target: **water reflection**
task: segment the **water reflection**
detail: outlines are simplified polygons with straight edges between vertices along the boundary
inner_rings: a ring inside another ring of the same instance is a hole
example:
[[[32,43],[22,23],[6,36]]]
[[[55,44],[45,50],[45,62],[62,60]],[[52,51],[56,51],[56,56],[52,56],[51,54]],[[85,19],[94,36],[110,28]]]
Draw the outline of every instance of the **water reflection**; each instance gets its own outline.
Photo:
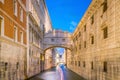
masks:
[[[65,69],[64,65],[60,65],[56,66],[55,70],[51,71],[48,71],[39,76],[38,77],[43,80],[64,80],[63,70]]]

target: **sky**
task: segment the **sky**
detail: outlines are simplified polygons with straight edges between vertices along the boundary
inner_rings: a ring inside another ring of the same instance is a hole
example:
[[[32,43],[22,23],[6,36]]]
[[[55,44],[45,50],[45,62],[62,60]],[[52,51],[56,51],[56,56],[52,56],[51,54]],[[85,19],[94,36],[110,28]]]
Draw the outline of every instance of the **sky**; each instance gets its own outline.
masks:
[[[77,26],[80,21],[84,15],[84,14],[88,8],[92,0],[45,0],[48,10],[52,25],[53,29],[61,30],[66,31],[72,33],[73,33]],[[64,52],[64,48],[56,48],[60,55],[62,55]]]
[[[56,48],[57,51],[61,56],[64,52],[64,48],[58,48],[60,47]]]
[[[57,29],[70,32],[71,33],[73,33],[78,24],[83,16],[85,12],[89,6],[92,0],[45,0],[48,10],[52,25],[53,29]]]

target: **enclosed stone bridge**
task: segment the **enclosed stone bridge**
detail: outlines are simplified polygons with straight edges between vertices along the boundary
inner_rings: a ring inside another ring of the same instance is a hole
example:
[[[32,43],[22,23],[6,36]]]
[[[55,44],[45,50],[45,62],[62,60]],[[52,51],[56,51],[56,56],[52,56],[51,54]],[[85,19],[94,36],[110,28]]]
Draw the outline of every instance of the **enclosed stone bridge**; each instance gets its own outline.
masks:
[[[49,32],[45,34],[44,39],[44,43],[43,41],[44,47],[44,51],[46,51],[46,50],[51,48],[60,47],[65,48],[71,50],[72,49],[72,45],[71,34],[67,32],[64,32],[60,30],[54,30],[51,32]]]

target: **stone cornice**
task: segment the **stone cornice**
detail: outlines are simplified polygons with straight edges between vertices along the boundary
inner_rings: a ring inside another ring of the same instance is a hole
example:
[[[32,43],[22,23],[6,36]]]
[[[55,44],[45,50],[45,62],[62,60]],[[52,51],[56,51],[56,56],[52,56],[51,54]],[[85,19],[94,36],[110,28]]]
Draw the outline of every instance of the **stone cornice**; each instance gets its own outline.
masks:
[[[26,12],[26,7],[21,0],[18,0],[19,3]]]
[[[85,25],[87,21],[96,11],[100,6],[102,2],[101,0],[92,0],[92,1],[86,12],[81,20],[77,26],[77,27],[72,35],[73,37],[77,34],[79,33],[79,29],[80,29]]]

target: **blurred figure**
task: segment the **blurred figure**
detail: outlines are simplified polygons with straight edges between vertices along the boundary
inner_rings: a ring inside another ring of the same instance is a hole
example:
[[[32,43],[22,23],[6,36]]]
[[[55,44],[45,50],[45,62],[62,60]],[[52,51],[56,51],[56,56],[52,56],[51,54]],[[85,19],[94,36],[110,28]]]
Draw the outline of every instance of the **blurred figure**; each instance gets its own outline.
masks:
[[[57,77],[57,80],[64,80],[63,71],[62,67],[63,69],[63,65],[59,64],[56,66],[56,74],[60,76]]]

